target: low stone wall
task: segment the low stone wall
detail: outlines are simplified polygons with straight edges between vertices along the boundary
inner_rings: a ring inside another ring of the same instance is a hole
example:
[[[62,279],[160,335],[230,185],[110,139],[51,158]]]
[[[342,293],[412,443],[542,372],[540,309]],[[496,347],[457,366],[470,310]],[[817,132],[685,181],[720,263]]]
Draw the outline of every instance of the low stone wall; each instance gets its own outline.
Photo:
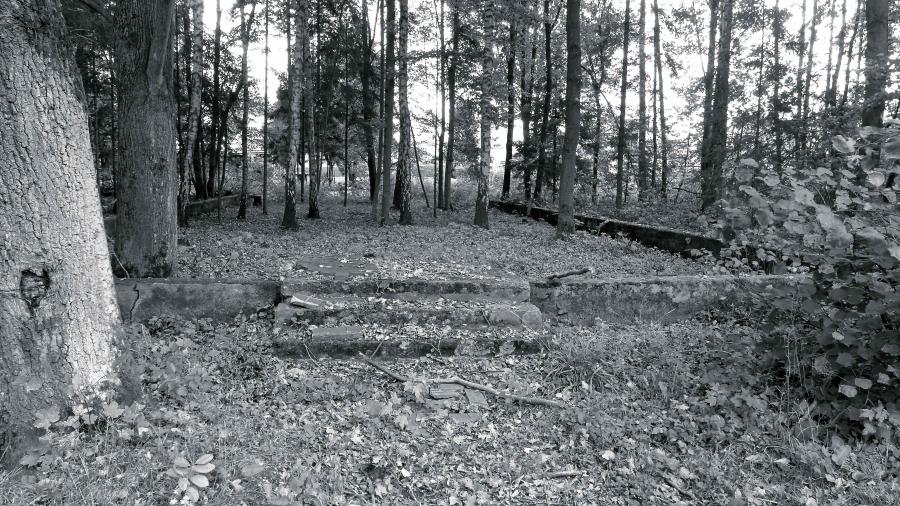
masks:
[[[745,307],[755,295],[764,295],[776,288],[799,286],[810,278],[800,275],[762,275],[758,276],[684,276],[608,279],[575,281],[560,283],[532,282],[531,302],[538,307],[546,318],[556,316],[577,324],[591,324],[597,319],[609,322],[651,321],[665,323],[687,319],[712,308],[720,307]]]
[[[616,220],[608,217],[598,216],[576,215],[577,229],[613,236],[622,236],[646,246],[663,250],[689,258],[694,258],[692,250],[705,250],[718,257],[727,244],[719,239],[691,232]],[[751,260],[758,260],[768,274],[781,274],[787,272],[785,265],[758,258],[756,247],[745,247],[742,255]],[[516,202],[494,200],[490,202],[491,207],[511,214],[526,215],[528,205]],[[558,223],[558,212],[551,209],[532,207],[530,215],[533,219],[545,221],[554,226]]]
[[[258,309],[276,303],[280,297],[281,284],[277,281],[252,280],[182,279],[120,279],[115,282],[119,308],[123,319],[139,321],[155,316],[171,315],[186,318],[209,318],[225,321],[230,320],[240,313],[249,315]]]
[[[194,217],[214,211],[218,208],[218,198],[208,199],[190,202],[186,207],[185,211],[188,217]],[[114,235],[116,228],[116,215],[104,216],[104,226],[108,236]],[[240,200],[240,195],[226,195],[222,197],[222,207],[235,206],[239,204]],[[247,198],[252,200],[252,195]]]

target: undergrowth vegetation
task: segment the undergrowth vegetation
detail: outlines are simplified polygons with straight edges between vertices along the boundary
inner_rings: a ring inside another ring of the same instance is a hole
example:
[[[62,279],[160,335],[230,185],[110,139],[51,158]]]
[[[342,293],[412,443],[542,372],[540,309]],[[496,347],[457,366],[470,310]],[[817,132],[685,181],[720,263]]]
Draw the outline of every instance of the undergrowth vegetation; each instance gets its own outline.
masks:
[[[36,412],[35,425],[46,431],[41,448],[27,455],[16,472],[0,474],[1,504],[177,504],[395,504],[590,503],[843,504],[890,504],[900,487],[900,451],[892,442],[863,443],[849,440],[817,421],[810,406],[790,395],[787,382],[764,367],[755,352],[762,336],[739,321],[718,322],[712,319],[671,325],[621,325],[590,328],[555,326],[537,336],[547,347],[542,355],[474,359],[433,356],[385,365],[412,380],[401,384],[360,362],[321,360],[285,361],[271,355],[274,326],[267,310],[230,324],[157,318],[128,332],[130,356],[122,365],[140,379],[138,396],[132,400],[77,407],[72,413]],[[555,399],[565,408],[512,404],[495,397],[475,404],[464,396],[439,399],[424,397],[420,386],[436,378],[459,376],[517,394]],[[430,329],[396,329],[413,334]]]
[[[760,300],[760,311],[767,315],[763,326],[769,337],[765,350],[791,382],[814,401],[809,412],[850,432],[896,442],[900,436],[900,278],[900,220],[895,179],[900,173],[900,124],[883,128],[864,127],[852,138],[837,136],[832,143],[834,156],[829,165],[799,170],[787,169],[782,173],[760,166],[753,160],[744,160],[735,173],[737,191],[725,207],[721,227],[737,247],[760,246],[775,260],[810,267],[812,276],[796,288],[782,289],[773,300]]]

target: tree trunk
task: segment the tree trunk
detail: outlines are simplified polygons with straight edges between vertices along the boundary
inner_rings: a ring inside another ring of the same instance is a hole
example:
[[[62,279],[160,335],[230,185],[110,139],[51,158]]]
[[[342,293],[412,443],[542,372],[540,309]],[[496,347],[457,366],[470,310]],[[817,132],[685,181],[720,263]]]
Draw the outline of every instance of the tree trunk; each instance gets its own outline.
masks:
[[[265,0],[265,32],[264,36],[265,40],[264,57],[264,97],[263,132],[263,176],[262,199],[262,214],[267,216],[268,212],[267,206],[268,202],[268,117],[269,113],[268,90],[268,73],[269,35],[269,20],[270,16],[269,5],[269,0]],[[289,18],[286,22],[290,23]]]
[[[247,61],[251,28],[254,20],[256,5],[254,0],[251,4],[251,11],[245,21],[245,17],[242,6],[241,11],[242,62],[241,71],[241,79],[243,90],[242,109],[241,132],[242,156],[242,175],[239,210],[237,217],[240,221],[246,219],[249,163],[248,143],[249,103],[248,68],[248,63]]]
[[[513,135],[515,116],[515,70],[516,38],[517,28],[515,20],[510,21],[507,63],[507,123],[506,148],[504,168],[504,173],[501,196],[504,199],[508,198],[510,193],[513,149]]]
[[[218,140],[220,136],[221,122],[220,100],[222,92],[220,78],[221,56],[221,40],[222,36],[221,23],[221,9],[220,0],[216,0],[216,23],[213,53],[213,82],[211,118],[209,136],[213,143],[209,147],[208,178],[206,184],[207,195],[211,195],[216,189],[217,181],[217,173],[219,169],[219,161],[221,154],[221,148]]]
[[[654,34],[656,70],[658,77],[660,128],[661,181],[660,188],[660,196],[665,199],[667,195],[669,170],[668,165],[668,144],[665,108],[664,77],[663,73],[659,17],[660,19],[660,10],[658,6],[658,0],[654,0],[655,23],[654,28]]]
[[[808,164],[807,141],[809,134],[809,112],[810,90],[812,79],[812,70],[815,51],[815,45],[817,37],[817,28],[820,17],[819,18],[818,0],[814,0],[813,7],[813,12],[811,22],[811,29],[806,70],[802,100],[802,121],[799,131],[800,135],[799,139],[800,143],[798,154],[798,167],[802,167]]]
[[[548,133],[551,96],[553,88],[552,67],[552,25],[549,12],[550,4],[550,0],[544,0],[544,22],[545,76],[543,104],[541,115],[542,119],[538,150],[538,163],[534,185],[533,199],[538,201],[541,197],[543,182],[545,175],[544,166],[546,162],[546,145]]]
[[[885,86],[888,79],[889,69],[889,30],[890,4],[889,0],[866,0],[866,32],[867,36],[865,54],[866,61],[865,72],[866,79],[862,117],[862,125],[879,127],[883,126],[883,116],[885,108]]]
[[[396,68],[395,61],[396,26],[395,0],[387,0],[387,15],[385,21],[386,29],[385,84],[384,101],[385,99],[383,146],[382,173],[382,180],[381,225],[388,223],[390,219],[390,209],[392,201],[391,174],[393,138],[394,88]]]
[[[320,144],[322,134],[324,129],[317,125],[317,117],[315,93],[317,85],[321,83],[320,75],[321,71],[319,44],[322,27],[321,1],[317,1],[316,6],[316,16],[317,46],[315,71],[316,75],[314,80],[312,73],[313,67],[310,54],[311,50],[311,36],[309,30],[304,31],[302,45],[303,66],[306,73],[302,87],[304,91],[305,117],[306,119],[304,129],[310,161],[308,194],[308,207],[307,218],[317,220],[320,216],[318,204],[318,197],[321,180],[322,152]],[[326,106],[330,104],[326,100]]]
[[[620,91],[620,107],[617,144],[616,198],[615,203],[616,209],[621,209],[624,204],[624,196],[623,192],[624,180],[624,159],[626,148],[625,127],[627,92],[628,50],[630,37],[630,0],[626,0],[625,11],[623,51],[622,75]]]
[[[781,120],[781,111],[782,107],[781,96],[781,81],[782,77],[780,57],[781,42],[783,35],[783,19],[779,0],[776,0],[774,11],[773,24],[773,69],[774,75],[771,79],[774,81],[771,101],[772,127],[774,131],[775,139],[775,153],[774,166],[777,173],[780,174],[783,172],[783,151],[784,147],[783,132],[783,128]]]
[[[289,231],[298,229],[296,202],[296,168],[300,143],[300,130],[304,118],[301,113],[305,75],[305,66],[303,44],[307,38],[308,0],[298,0],[296,4],[297,11],[294,23],[295,40],[292,52],[293,59],[292,67],[288,73],[290,81],[290,116],[288,136],[288,150],[286,155],[285,198],[285,206],[281,226]]]
[[[866,0],[859,0],[858,3],[856,16],[854,22],[854,26],[851,38],[848,44],[847,55],[847,59],[845,69],[844,84],[840,107],[841,113],[845,109],[848,98],[849,89],[850,82],[851,66],[854,54],[853,53],[857,37],[859,34],[859,28],[864,15],[864,7],[863,2]]]
[[[447,151],[445,160],[442,197],[443,209],[452,210],[451,198],[456,122],[456,74],[459,61],[459,42],[460,32],[459,9],[455,0],[450,0],[451,4],[452,29],[451,44],[451,56],[448,79],[449,106]]]
[[[846,47],[847,23],[846,24],[847,4],[847,0],[843,0],[841,11],[841,27],[838,34],[838,42],[837,53],[834,67],[832,69],[832,74],[828,77],[829,83],[827,89],[825,101],[827,106],[833,110],[837,104],[837,90],[841,67]]]
[[[493,115],[491,100],[493,89],[493,75],[494,69],[493,46],[494,16],[493,7],[490,2],[484,2],[481,9],[483,18],[483,33],[482,64],[480,84],[481,98],[480,109],[481,113],[480,124],[480,149],[479,166],[477,176],[477,188],[474,219],[474,225],[485,228],[489,228],[489,219],[488,210],[489,206],[488,187],[491,168],[491,131]]]
[[[531,39],[531,56],[528,65],[528,83],[525,82],[526,70],[523,66],[522,71],[522,84],[523,94],[521,104],[521,111],[523,130],[523,141],[522,154],[524,170],[523,179],[523,187],[525,200],[530,200],[531,193],[533,157],[533,151],[531,134],[532,108],[533,97],[535,78],[535,72],[537,53],[536,36],[533,32]],[[527,61],[523,54],[523,65]]]
[[[565,99],[566,125],[563,152],[563,163],[560,184],[558,234],[563,236],[575,232],[574,203],[574,189],[577,167],[577,151],[580,135],[581,117],[580,98],[582,81],[581,70],[580,9],[580,0],[567,0],[566,8],[567,58],[567,83]]]
[[[133,277],[167,277],[172,275],[176,266],[177,240],[177,163],[175,127],[175,100],[173,90],[173,46],[175,0],[122,0],[117,7],[118,34],[117,56],[121,95],[121,106],[119,116],[119,133],[120,147],[118,167],[116,249],[118,274]]]
[[[408,100],[408,59],[407,48],[409,19],[408,18],[408,0],[399,0],[400,13],[399,18],[398,79],[398,90],[400,130],[400,142],[398,148],[398,161],[397,180],[402,182],[402,188],[400,196],[400,217],[399,224],[404,225],[411,225],[413,221],[410,207],[411,193],[410,147],[411,143],[411,121]]]
[[[639,21],[639,54],[638,58],[639,68],[639,98],[638,155],[638,172],[637,176],[638,188],[638,201],[646,198],[648,187],[648,167],[646,139],[647,125],[646,96],[647,83],[646,60],[646,0],[640,0]]]
[[[0,234],[5,238],[0,263],[0,383],[0,396],[7,422],[0,435],[12,449],[4,454],[7,463],[13,465],[39,434],[33,425],[36,411],[47,408],[65,417],[67,409],[102,391],[113,372],[113,340],[119,320],[98,191],[95,185],[87,116],[82,101],[84,90],[68,43],[59,1],[51,0],[0,0],[0,118],[0,202]],[[174,183],[174,162],[171,167]]]
[[[362,99],[363,131],[366,153],[367,166],[369,177],[369,195],[370,201],[375,200],[377,184],[377,157],[374,140],[373,127],[374,114],[371,97],[372,57],[372,45],[374,40],[369,38],[368,0],[362,0],[361,11],[361,34],[362,63],[360,67],[360,76],[363,97]]]
[[[716,31],[718,27],[718,23],[720,4],[720,0],[710,0],[710,19],[708,40],[707,65],[706,72],[704,76],[704,105],[703,128],[703,134],[701,142],[701,160],[708,156],[703,150],[703,146],[707,145],[710,127],[714,93],[716,54]]]
[[[445,17],[445,4],[444,0],[440,0],[440,6],[439,31],[440,47],[440,64],[439,69],[440,91],[440,135],[438,140],[437,169],[436,179],[435,183],[437,191],[435,193],[435,217],[438,208],[444,209],[442,198],[444,185],[445,143],[447,125],[446,118],[446,60],[445,27],[444,29]]]
[[[724,0],[719,39],[719,43],[714,100],[711,123],[706,152],[708,156],[701,164],[701,175],[703,182],[702,202],[704,209],[717,200],[721,188],[722,168],[726,154],[727,126],[730,85],[729,81],[730,73],[733,6],[734,0]]]

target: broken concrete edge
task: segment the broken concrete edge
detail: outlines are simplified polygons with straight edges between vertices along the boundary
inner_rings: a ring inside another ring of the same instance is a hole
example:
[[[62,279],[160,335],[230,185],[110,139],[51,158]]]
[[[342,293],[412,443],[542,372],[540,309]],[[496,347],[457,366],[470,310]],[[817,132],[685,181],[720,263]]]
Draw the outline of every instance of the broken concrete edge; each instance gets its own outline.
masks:
[[[115,284],[118,304],[123,321],[137,321],[165,315],[189,318],[209,318],[222,321],[232,319],[240,313],[249,314],[261,308],[270,306],[278,302],[281,284],[277,281],[261,280],[194,279],[163,278],[131,278],[116,280]]]
[[[621,235],[645,246],[652,247],[680,255],[687,258],[696,258],[695,252],[704,250],[716,256],[720,256],[723,249],[728,249],[728,244],[720,239],[692,232],[617,220],[609,217],[599,216],[576,215],[577,229],[617,237]],[[745,246],[742,254],[751,261],[756,261],[770,273],[780,273],[784,271],[784,266],[760,257],[757,252],[759,248],[752,246]],[[511,214],[525,215],[528,210],[527,204],[517,202],[491,200],[490,207]],[[552,225],[556,225],[558,221],[558,212],[547,208],[532,207],[530,217],[536,220],[542,220]]]
[[[597,319],[610,322],[656,321],[662,323],[684,320],[718,307],[749,307],[761,297],[774,294],[775,290],[795,289],[812,280],[808,275],[770,275],[748,276],[724,275],[720,276],[679,276],[648,278],[627,278],[573,281],[561,283],[541,282],[532,284],[532,301],[544,315],[558,317],[577,324],[591,324]]]
[[[415,293],[432,295],[465,294],[501,299],[513,302],[527,302],[530,296],[530,286],[528,281],[524,279],[502,280],[491,280],[459,279],[437,280],[418,278],[394,279],[367,279],[353,281],[286,279],[282,285],[282,299],[290,300],[291,296],[330,293],[335,293],[359,295],[377,295],[388,297],[405,293]]]
[[[187,204],[185,212],[189,218],[199,216],[214,211],[218,208],[218,198],[212,198],[203,200],[193,201]],[[117,218],[115,214],[104,216],[104,227],[107,235],[111,237],[115,234]],[[223,207],[238,205],[240,201],[240,194],[234,195],[224,195],[221,200]],[[248,195],[248,199],[252,199],[252,196]]]
[[[684,276],[571,280],[560,283],[542,280],[525,283],[526,300],[538,308],[545,317],[565,316],[573,321],[592,323],[595,318],[610,320],[631,320],[650,317],[655,320],[668,321],[686,318],[722,303],[725,298],[731,298],[730,303],[737,305],[746,304],[751,296],[761,295],[776,287],[797,286],[811,278],[805,275],[711,276]],[[120,279],[116,281],[117,298],[123,320],[142,320],[157,316],[169,315],[190,318],[210,318],[221,321],[230,321],[240,313],[249,314],[263,307],[273,306],[283,302],[285,289],[282,282],[273,280],[192,278],[140,279]],[[508,318],[525,318],[516,313]]]

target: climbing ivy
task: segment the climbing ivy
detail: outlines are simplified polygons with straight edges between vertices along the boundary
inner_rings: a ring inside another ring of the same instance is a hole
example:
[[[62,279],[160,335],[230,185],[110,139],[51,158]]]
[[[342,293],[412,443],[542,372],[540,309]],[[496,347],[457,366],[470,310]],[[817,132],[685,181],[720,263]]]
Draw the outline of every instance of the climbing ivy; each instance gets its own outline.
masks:
[[[827,165],[777,172],[745,158],[734,171],[733,184],[718,225],[724,237],[730,238],[735,250],[755,246],[796,272],[810,273],[797,287],[781,289],[773,299],[764,301],[769,309],[764,323],[769,332],[768,351],[785,369],[789,382],[800,385],[819,400],[818,412],[866,435],[886,435],[900,427],[900,291],[900,220],[895,179],[900,172],[900,123],[893,123],[884,128],[861,127],[853,137],[835,136]]]

